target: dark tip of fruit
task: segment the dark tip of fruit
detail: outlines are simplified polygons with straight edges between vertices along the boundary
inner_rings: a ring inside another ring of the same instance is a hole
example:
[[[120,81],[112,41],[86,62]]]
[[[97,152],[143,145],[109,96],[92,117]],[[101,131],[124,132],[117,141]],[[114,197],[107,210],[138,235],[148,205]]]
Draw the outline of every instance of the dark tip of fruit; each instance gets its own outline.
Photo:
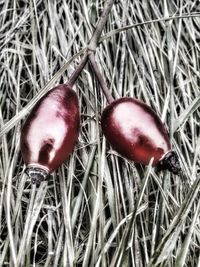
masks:
[[[179,158],[175,151],[171,151],[167,153],[162,160],[160,160],[157,166],[157,167],[158,172],[159,170],[163,170],[167,169],[174,174],[179,174],[181,172],[180,161],[179,163]]]
[[[41,168],[35,167],[27,167],[25,171],[26,173],[31,179],[32,184],[40,185],[41,182],[47,179],[47,178],[49,174],[47,171]]]

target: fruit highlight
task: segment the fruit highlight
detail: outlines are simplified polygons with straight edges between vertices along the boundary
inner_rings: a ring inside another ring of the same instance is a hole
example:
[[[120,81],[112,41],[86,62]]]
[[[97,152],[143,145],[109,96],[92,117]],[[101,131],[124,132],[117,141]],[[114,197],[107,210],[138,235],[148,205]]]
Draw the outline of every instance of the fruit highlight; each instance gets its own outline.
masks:
[[[102,114],[101,122],[102,130],[106,138],[113,148],[120,154],[126,158],[133,161],[144,165],[148,165],[151,159],[154,158],[153,162],[153,166],[157,166],[159,170],[163,169],[167,169],[176,174],[180,172],[180,166],[177,154],[171,150],[171,146],[168,134],[162,122],[155,112],[147,105],[140,101],[130,97],[124,97],[114,101],[105,108]]]
[[[64,85],[59,85],[50,91],[44,96],[40,100],[35,106],[28,117],[22,129],[20,142],[22,155],[24,161],[27,166],[26,171],[33,183],[40,183],[41,181],[46,179],[49,174],[60,166],[66,159],[72,151],[78,138],[80,121],[79,107],[77,95],[69,86],[62,84]]]

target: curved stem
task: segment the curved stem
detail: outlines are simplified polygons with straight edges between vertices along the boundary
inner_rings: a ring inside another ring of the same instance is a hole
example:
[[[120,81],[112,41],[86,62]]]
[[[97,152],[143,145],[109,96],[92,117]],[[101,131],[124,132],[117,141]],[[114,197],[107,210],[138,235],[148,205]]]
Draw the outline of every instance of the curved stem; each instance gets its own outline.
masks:
[[[109,104],[114,101],[114,99],[111,94],[108,88],[106,83],[103,78],[103,77],[95,60],[94,52],[91,52],[89,55],[89,60],[93,70],[101,86],[103,92],[107,100],[107,101]]]
[[[91,51],[95,52],[96,49],[102,32],[103,28],[104,27],[113,4],[114,4],[114,0],[108,0],[101,15],[99,19],[95,30],[88,44],[88,48],[83,58],[75,70],[70,77],[67,83],[70,87],[72,87],[76,81],[81,72],[87,63],[88,57],[89,52]]]

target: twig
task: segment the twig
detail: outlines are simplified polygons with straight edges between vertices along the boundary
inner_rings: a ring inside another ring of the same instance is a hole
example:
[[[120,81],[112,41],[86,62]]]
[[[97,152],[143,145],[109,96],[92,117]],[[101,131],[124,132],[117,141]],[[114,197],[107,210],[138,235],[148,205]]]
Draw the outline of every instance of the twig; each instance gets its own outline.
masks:
[[[88,60],[88,51],[87,51],[83,58],[76,68],[74,72],[72,74],[67,82],[67,85],[70,87],[72,87],[76,81],[79,76],[81,72],[85,66]]]
[[[106,98],[108,103],[110,103],[114,101],[114,99],[111,94],[106,84],[106,83],[103,78],[101,73],[95,60],[94,52],[91,52],[89,55],[89,60],[94,72],[97,77],[98,80],[100,84],[104,94]]]
[[[114,0],[108,0],[99,20],[97,24],[96,28],[92,37],[88,45],[88,49],[93,51],[95,52],[97,46],[103,29],[105,25],[109,14],[111,10],[113,3],[114,5]]]
[[[103,29],[107,20],[109,14],[111,10],[113,3],[114,5],[114,0],[108,0],[100,17],[95,30],[90,41],[89,42],[87,48],[88,46],[86,53],[81,61],[75,70],[70,77],[67,83],[67,85],[71,86],[72,87],[76,81],[86,64],[88,59],[88,55],[91,51],[95,52],[101,35]]]

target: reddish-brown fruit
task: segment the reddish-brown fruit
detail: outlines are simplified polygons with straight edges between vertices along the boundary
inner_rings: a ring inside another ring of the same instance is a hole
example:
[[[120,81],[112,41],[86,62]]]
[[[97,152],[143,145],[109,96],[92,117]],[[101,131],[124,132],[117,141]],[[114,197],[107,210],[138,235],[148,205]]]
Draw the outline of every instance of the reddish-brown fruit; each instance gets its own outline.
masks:
[[[109,142],[116,151],[126,158],[132,160],[137,163],[140,163],[144,165],[148,165],[151,159],[154,158],[153,165],[161,169],[167,168],[174,173],[179,173],[180,167],[176,153],[171,150],[171,146],[167,131],[157,114],[147,105],[142,102],[130,97],[124,97],[126,98],[121,98],[114,101],[104,109],[101,120],[101,124],[104,135]]]
[[[66,159],[72,151],[74,147],[78,137],[80,120],[78,99],[76,93],[66,85],[63,84],[56,87],[47,93],[35,106],[28,117],[22,129],[21,136],[21,150],[24,161],[27,166],[26,172],[31,178],[33,183],[38,183],[46,178],[47,175],[59,167]]]

